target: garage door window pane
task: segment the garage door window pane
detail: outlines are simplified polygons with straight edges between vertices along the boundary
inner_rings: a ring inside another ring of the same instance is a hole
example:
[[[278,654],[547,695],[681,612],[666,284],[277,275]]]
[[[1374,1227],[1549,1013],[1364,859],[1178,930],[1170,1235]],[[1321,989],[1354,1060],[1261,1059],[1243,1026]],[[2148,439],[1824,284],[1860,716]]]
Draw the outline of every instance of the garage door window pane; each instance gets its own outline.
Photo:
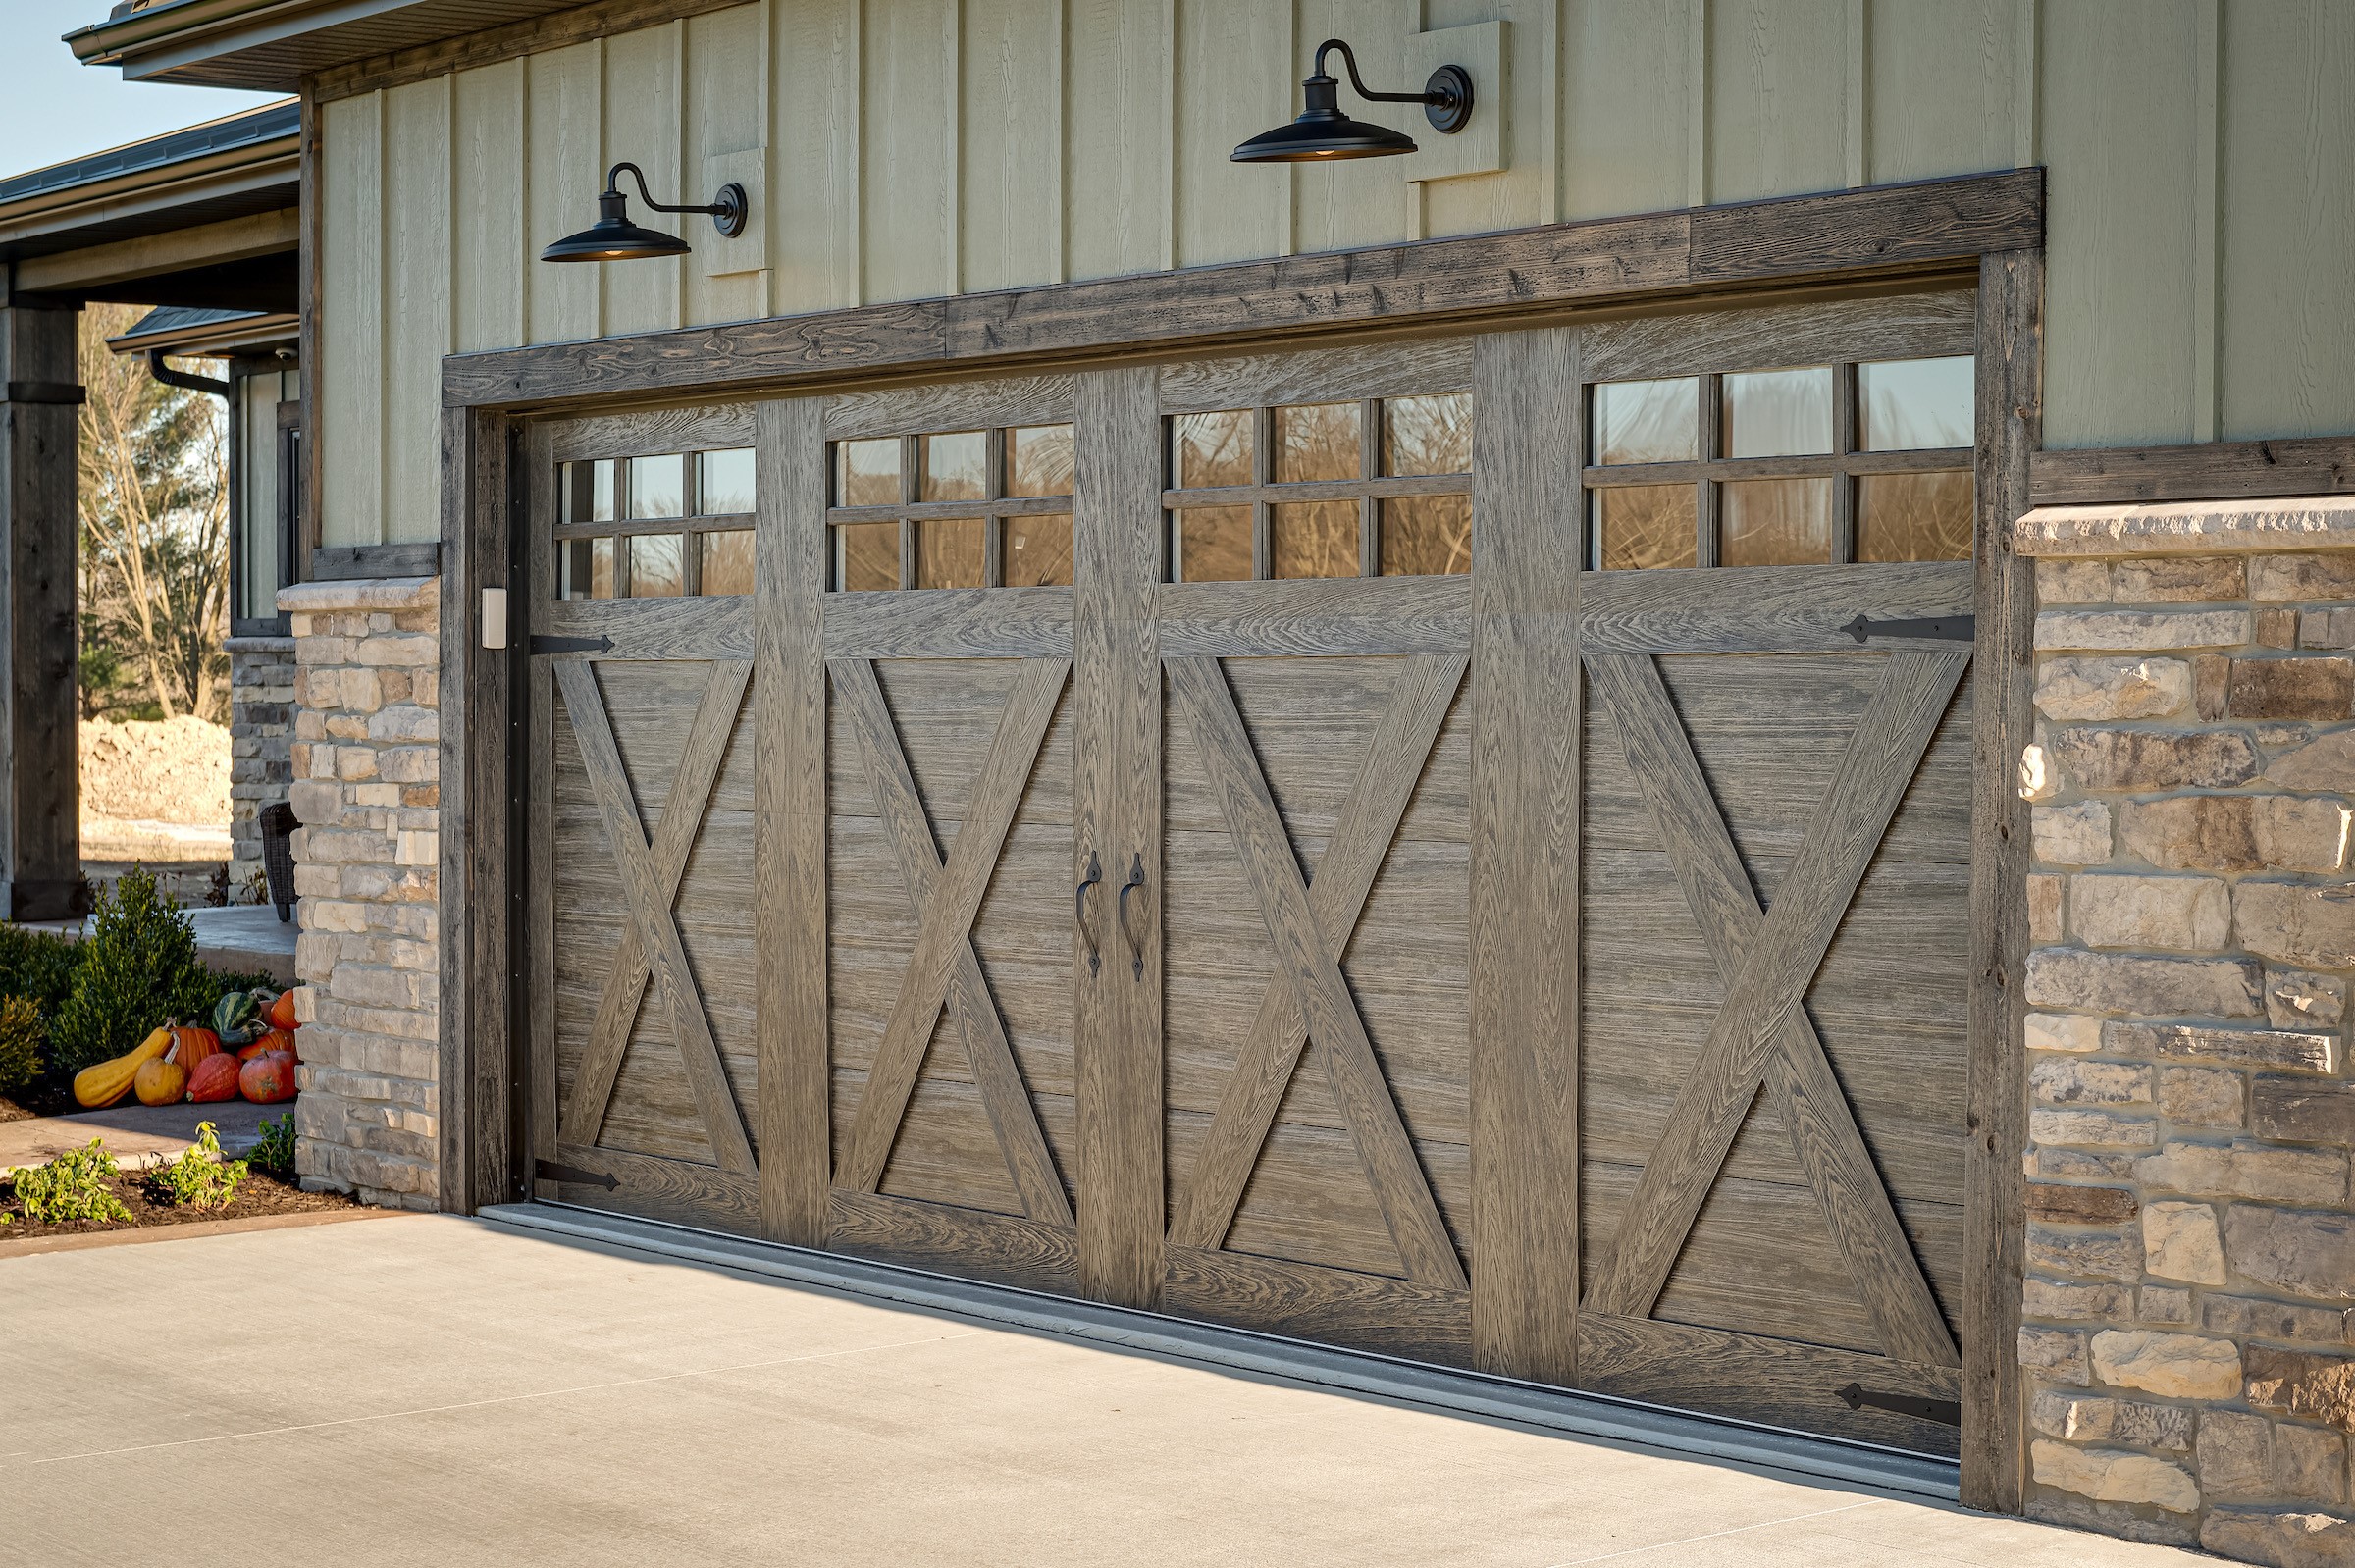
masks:
[[[1974,417],[1974,361],[1969,355],[1864,363],[1858,365],[1859,450],[1876,451],[1971,446]]]
[[[1725,375],[1722,397],[1724,455],[1735,458],[1825,454],[1832,452],[1833,381],[1830,367],[1806,368]]]
[[[1695,378],[1596,384],[1593,391],[1593,461],[1598,465],[1696,460],[1700,455],[1699,381]]]
[[[567,600],[608,600],[614,597],[615,540],[608,538],[570,540],[561,543],[558,551],[559,573],[558,597]]]
[[[1172,480],[1177,488],[1248,485],[1253,482],[1252,417],[1249,409],[1180,415],[1173,420]]]
[[[925,436],[921,443],[922,467],[919,498],[928,501],[968,501],[984,499],[987,488],[987,439],[983,432],[975,431]]]
[[[961,519],[930,519],[918,522],[915,587],[927,589],[985,587],[985,524],[981,518]]]
[[[1274,451],[1274,481],[1281,483],[1348,480],[1361,476],[1361,407],[1356,401],[1335,403],[1281,407],[1273,409]]]
[[[1175,558],[1172,575],[1175,581],[1189,582],[1251,580],[1253,575],[1251,507],[1245,506],[1188,508],[1175,513]]]
[[[1856,555],[1858,561],[1887,562],[1970,559],[1972,553],[1974,483],[1969,471],[1942,471],[1912,474],[1867,475],[1859,479]]]
[[[1381,503],[1379,552],[1382,576],[1432,576],[1467,573],[1471,570],[1470,543],[1472,523],[1470,497],[1458,495],[1386,499]]]
[[[1359,507],[1355,501],[1282,503],[1270,507],[1272,576],[1277,579],[1360,576],[1360,544]]]
[[[889,505],[902,501],[900,471],[901,443],[894,439],[846,441],[837,444],[836,504],[845,506]]]
[[[1392,397],[1383,403],[1382,470],[1385,475],[1432,475],[1469,473],[1471,462],[1471,397],[1468,392],[1426,396]]]
[[[1006,434],[1007,496],[1018,497],[1051,497],[1072,495],[1074,466],[1073,427],[1069,424],[1011,428]]]
[[[634,519],[679,517],[685,510],[685,458],[678,454],[633,458],[629,465],[629,516]]]
[[[637,536],[629,540],[630,598],[675,597],[683,592],[682,555],[682,539],[677,535]]]
[[[702,515],[729,515],[751,513],[754,508],[755,487],[755,456],[751,447],[699,453],[698,509]]]
[[[1010,588],[1073,584],[1073,549],[1072,518],[1068,515],[1007,518],[1003,526],[1003,581]]]
[[[732,530],[700,535],[700,593],[705,596],[748,596],[754,591],[755,536],[751,530]]]
[[[1721,486],[1719,508],[1719,564],[1726,567],[1828,563],[1831,555],[1832,480],[1828,478],[1733,482]]]
[[[609,522],[615,519],[617,462],[611,459],[568,463],[563,466],[564,488],[561,517],[564,522]]]
[[[835,587],[842,591],[867,591],[896,590],[900,585],[900,525],[896,522],[848,524],[835,528],[836,561]]]
[[[1603,570],[1691,567],[1698,562],[1697,492],[1693,484],[1600,489],[1592,492],[1595,562]]]

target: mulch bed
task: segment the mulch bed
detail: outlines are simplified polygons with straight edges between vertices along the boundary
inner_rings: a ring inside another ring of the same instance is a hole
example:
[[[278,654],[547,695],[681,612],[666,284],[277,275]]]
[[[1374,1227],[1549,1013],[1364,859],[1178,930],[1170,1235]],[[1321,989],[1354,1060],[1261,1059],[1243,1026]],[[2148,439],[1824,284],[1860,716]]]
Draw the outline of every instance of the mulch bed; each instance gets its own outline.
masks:
[[[83,1109],[74,1101],[69,1088],[37,1084],[17,1091],[12,1095],[0,1095],[0,1123],[46,1117],[67,1116]]]
[[[80,1221],[36,1225],[26,1220],[11,1183],[0,1183],[0,1214],[9,1215],[10,1223],[0,1227],[0,1242],[23,1239],[195,1223],[364,1207],[348,1194],[303,1191],[293,1180],[254,1172],[238,1186],[231,1203],[217,1208],[176,1207],[156,1199],[143,1174],[124,1175],[109,1184],[133,1217],[133,1223]]]

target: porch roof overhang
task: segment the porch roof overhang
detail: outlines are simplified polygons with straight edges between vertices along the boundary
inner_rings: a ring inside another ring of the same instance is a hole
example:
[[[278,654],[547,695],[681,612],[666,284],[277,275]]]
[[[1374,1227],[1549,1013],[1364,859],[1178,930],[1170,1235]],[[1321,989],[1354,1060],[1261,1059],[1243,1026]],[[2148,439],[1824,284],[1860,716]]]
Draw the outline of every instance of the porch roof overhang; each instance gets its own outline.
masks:
[[[304,77],[407,49],[576,8],[582,0],[123,0],[105,21],[71,32],[65,38],[82,64],[120,67],[126,78],[268,90],[297,91]]]
[[[254,356],[295,347],[299,318],[295,313],[174,306],[163,306],[149,312],[125,333],[106,340],[115,353],[142,353],[154,350],[210,357]]]

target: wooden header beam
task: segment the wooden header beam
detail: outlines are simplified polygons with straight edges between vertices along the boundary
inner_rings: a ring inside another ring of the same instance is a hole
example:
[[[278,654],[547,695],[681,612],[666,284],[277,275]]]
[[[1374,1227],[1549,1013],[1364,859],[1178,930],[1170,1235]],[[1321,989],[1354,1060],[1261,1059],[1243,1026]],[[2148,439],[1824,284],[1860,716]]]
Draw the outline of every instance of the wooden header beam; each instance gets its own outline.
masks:
[[[926,369],[997,368],[1034,358],[1208,345],[1390,325],[1464,324],[1560,307],[1651,303],[1699,293],[1813,279],[1842,282],[1976,265],[1981,255],[2042,246],[2044,212],[2043,171],[2031,169],[1915,183],[1013,290],[859,307],[831,312],[451,356],[443,361],[443,402],[448,407],[552,408],[598,400],[748,394]]]
[[[248,260],[297,249],[300,226],[299,209],[291,205],[280,210],[73,250],[26,258],[15,264],[16,287],[24,291],[71,295],[169,273]]]

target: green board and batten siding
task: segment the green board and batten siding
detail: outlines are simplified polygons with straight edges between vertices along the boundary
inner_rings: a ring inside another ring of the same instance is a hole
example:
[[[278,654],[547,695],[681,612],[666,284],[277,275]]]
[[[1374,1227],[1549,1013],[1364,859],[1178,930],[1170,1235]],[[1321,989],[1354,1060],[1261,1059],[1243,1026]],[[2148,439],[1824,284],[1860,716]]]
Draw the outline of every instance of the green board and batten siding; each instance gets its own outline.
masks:
[[[1331,33],[1349,36],[1380,84],[1392,84],[1416,6],[1317,0],[768,0],[324,105],[324,544],[347,545],[434,538],[437,362],[445,352],[512,346],[2043,164],[2050,169],[2045,444],[2065,447],[2336,434],[2355,430],[2355,271],[2329,261],[2355,252],[2355,12],[2331,0],[1424,0],[1423,27],[1506,20],[1505,171],[1416,184],[1398,160],[1286,171],[1230,165],[1231,144],[1291,113],[1308,49]],[[707,157],[763,148],[765,270],[706,278],[698,257],[601,269],[537,266],[538,248],[588,222],[606,162],[638,160],[660,194],[703,191]]]

